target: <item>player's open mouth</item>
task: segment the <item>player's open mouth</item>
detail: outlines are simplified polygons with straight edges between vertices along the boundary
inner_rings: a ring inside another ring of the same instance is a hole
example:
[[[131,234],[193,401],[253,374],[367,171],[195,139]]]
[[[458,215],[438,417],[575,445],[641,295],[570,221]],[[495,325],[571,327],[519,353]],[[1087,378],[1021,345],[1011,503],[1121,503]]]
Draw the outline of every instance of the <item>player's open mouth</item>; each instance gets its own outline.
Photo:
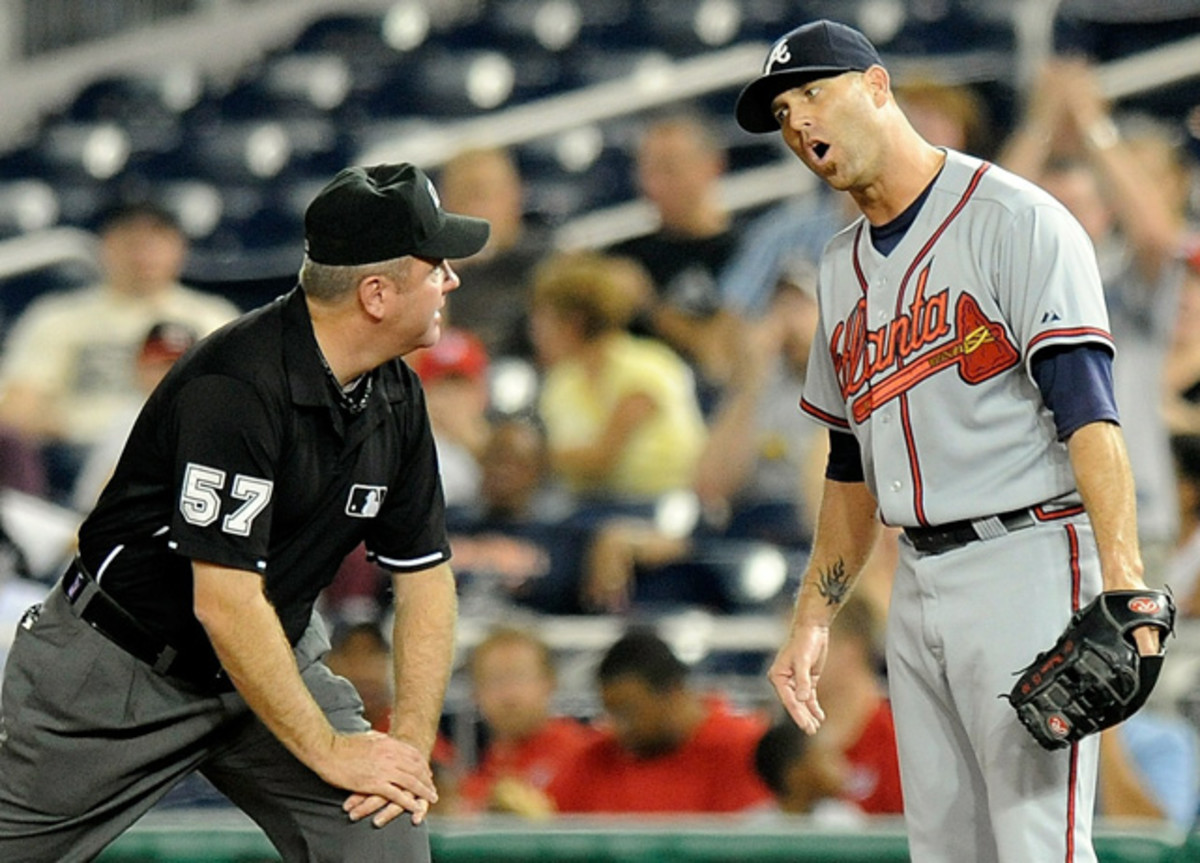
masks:
[[[819,163],[823,161],[831,146],[827,142],[819,141],[811,141],[809,147],[815,162]]]

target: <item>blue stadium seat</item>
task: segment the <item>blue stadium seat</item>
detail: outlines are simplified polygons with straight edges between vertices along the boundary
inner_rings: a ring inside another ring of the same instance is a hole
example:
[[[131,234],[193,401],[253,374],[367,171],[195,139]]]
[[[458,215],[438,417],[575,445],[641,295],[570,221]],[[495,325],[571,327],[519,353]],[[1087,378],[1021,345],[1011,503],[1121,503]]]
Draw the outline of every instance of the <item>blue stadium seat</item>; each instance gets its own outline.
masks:
[[[533,47],[569,55],[576,48],[583,45],[612,47],[630,44],[637,39],[638,8],[643,0],[608,0],[604,2],[587,0],[492,0],[477,16],[456,26],[452,32],[456,42],[478,48],[491,47],[507,51]]]
[[[451,49],[432,46],[393,68],[365,103],[366,111],[371,118],[394,118],[406,116],[449,117],[468,116],[555,93],[561,89],[561,59],[549,52],[533,49],[510,53],[495,50]]]
[[[688,56],[725,47],[748,38],[757,38],[765,23],[760,20],[750,21],[746,15],[745,4],[728,0],[644,0],[640,11],[637,41],[641,44],[658,46],[677,56]]]
[[[65,112],[67,119],[83,122],[110,120],[124,124],[135,124],[178,116],[192,106],[203,93],[204,83],[198,71],[183,67],[177,67],[155,75],[131,73],[107,75],[96,79],[85,85],[70,102]]]
[[[880,6],[845,0],[805,0],[800,4],[805,16],[797,24],[808,18],[824,17],[857,27],[867,35],[884,55],[920,56],[975,52],[987,50],[1014,52],[1015,36],[1010,17],[981,9],[966,0],[944,0],[934,3],[899,3],[890,8],[895,14],[889,17],[880,14]]]
[[[290,50],[296,53],[331,52],[350,60],[358,59],[362,62],[388,54],[393,50],[384,38],[382,13],[374,12],[357,13],[333,13],[317,17],[293,40]]]

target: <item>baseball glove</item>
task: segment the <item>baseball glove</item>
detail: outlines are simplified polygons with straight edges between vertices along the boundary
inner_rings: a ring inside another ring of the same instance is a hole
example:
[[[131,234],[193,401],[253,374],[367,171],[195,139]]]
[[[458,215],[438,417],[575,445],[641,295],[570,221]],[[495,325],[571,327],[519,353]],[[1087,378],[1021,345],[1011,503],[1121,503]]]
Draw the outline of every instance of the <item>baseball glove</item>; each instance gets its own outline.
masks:
[[[1008,698],[1023,723],[1041,747],[1052,750],[1065,747],[1085,736],[1116,724],[1136,712],[1148,698],[1158,677],[1163,660],[1166,637],[1174,631],[1175,604],[1169,593],[1153,590],[1105,591],[1074,615],[1065,630],[1050,649],[1039,654],[1031,665],[1022,671]],[[1140,656],[1131,630],[1144,624],[1159,628],[1162,647],[1158,655]]]

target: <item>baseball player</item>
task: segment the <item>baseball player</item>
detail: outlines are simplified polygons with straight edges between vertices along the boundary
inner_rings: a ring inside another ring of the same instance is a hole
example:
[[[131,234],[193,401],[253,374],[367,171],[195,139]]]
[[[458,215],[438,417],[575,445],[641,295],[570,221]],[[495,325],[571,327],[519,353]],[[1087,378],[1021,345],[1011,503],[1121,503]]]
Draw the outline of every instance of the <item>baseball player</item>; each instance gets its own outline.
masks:
[[[437,796],[428,764],[452,659],[456,605],[434,447],[419,380],[398,357],[439,338],[439,310],[459,281],[447,260],[475,254],[487,240],[488,222],[443,212],[431,182],[420,170],[404,164],[345,169],[314,198],[306,213],[306,254],[297,289],[212,334],[181,358],[147,401],[109,484],[80,531],[78,557],[42,605],[26,612],[5,668],[0,719],[0,860],[88,861],[185,776],[197,770],[258,822],[286,861],[429,861],[425,813]],[[396,701],[389,735],[370,731],[357,692],[320,661],[329,644],[312,607],[345,556],[364,540],[372,559],[393,572],[397,624],[393,634]]]
[[[1038,747],[1004,699],[1018,671],[1031,663],[1035,646],[1052,642],[1077,608],[1103,590],[1144,587],[1135,527],[1133,486],[1111,392],[1111,343],[1093,251],[1082,229],[1051,196],[991,164],[928,143],[915,132],[893,99],[888,74],[871,42],[849,26],[818,20],[791,31],[773,44],[761,76],[743,88],[736,119],[750,133],[778,132],[797,157],[832,188],[849,193],[863,214],[827,244],[819,273],[820,320],[801,401],[801,409],[829,430],[830,452],[816,536],[787,639],[768,673],[785,707],[801,727],[814,734],[824,718],[818,699],[830,621],[846,599],[883,523],[904,528],[888,620],[887,659],[912,859],[927,863],[1095,861],[1090,835],[1097,762],[1097,736],[1051,753]],[[1136,630],[1141,654],[1157,653],[1158,632],[1144,626]]]

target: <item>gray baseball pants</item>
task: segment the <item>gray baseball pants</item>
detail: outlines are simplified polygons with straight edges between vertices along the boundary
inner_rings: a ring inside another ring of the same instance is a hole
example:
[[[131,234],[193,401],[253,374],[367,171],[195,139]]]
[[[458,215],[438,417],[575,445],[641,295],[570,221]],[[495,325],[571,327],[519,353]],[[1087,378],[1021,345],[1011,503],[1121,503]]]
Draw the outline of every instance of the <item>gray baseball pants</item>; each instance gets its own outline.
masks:
[[[353,824],[340,807],[349,793],[328,784],[288,752],[261,723],[237,693],[206,694],[157,673],[78,619],[56,586],[33,624],[19,628],[6,666],[0,703],[0,860],[28,863],[68,863],[91,860],[188,774],[198,770],[262,827],[285,861],[430,863],[428,829],[402,817],[379,829],[368,818]],[[304,681],[337,730],[367,731],[359,696],[349,682],[331,673],[319,659],[328,649],[328,637],[316,619],[294,650]]]

